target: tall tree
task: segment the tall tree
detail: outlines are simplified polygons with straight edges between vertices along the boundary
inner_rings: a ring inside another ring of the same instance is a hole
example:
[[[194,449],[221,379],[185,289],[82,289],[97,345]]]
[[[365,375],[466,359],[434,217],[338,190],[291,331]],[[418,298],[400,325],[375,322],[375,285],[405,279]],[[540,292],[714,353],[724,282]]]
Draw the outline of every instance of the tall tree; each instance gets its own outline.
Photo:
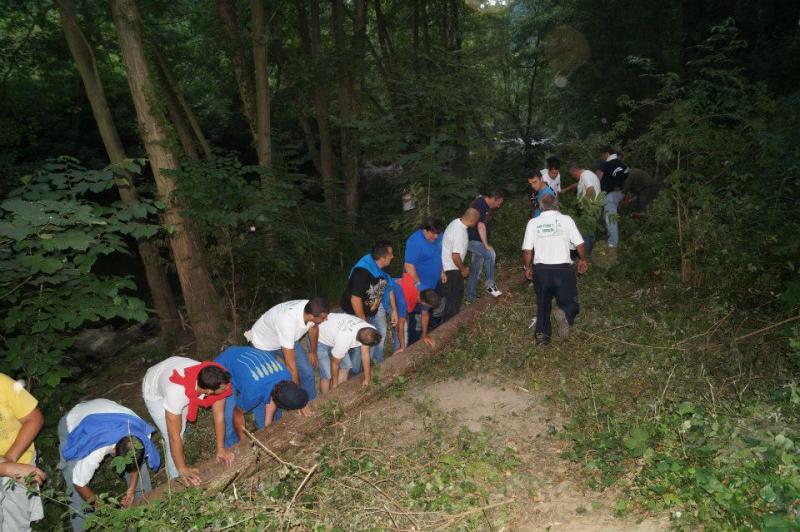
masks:
[[[103,143],[111,163],[119,163],[126,159],[127,155],[114,122],[106,97],[103,85],[99,75],[93,50],[78,23],[74,0],[55,0],[60,16],[69,48],[81,78]],[[143,239],[137,242],[138,251],[143,263],[146,278],[155,309],[158,315],[162,337],[175,332],[180,328],[181,323],[173,293],[156,245]],[[116,184],[121,200],[128,205],[138,202],[138,194],[131,175],[126,178],[117,179]]]
[[[265,12],[263,0],[252,0],[251,5],[252,27],[252,39],[254,66],[254,74],[256,94],[256,117],[255,142],[259,165],[264,167],[269,171],[272,167],[271,134],[270,103],[267,49],[266,34],[267,30]]]
[[[337,73],[339,104],[340,142],[341,165],[345,183],[345,206],[348,228],[355,228],[358,211],[358,133],[354,123],[359,119],[360,108],[358,91],[362,77],[362,64],[365,45],[367,23],[366,0],[356,0],[354,17],[352,45],[348,45],[344,26],[345,12],[343,0],[332,0],[332,16],[334,40],[337,58]]]
[[[303,51],[312,69],[312,99],[316,117],[319,142],[319,170],[321,175],[326,205],[333,210],[336,203],[336,188],[334,168],[334,158],[329,120],[329,98],[325,84],[325,77],[323,71],[324,62],[321,35],[320,4],[319,0],[296,0],[298,30],[301,40]],[[305,4],[309,5],[308,12]],[[311,145],[308,150],[313,151]]]
[[[161,201],[165,204],[164,221],[170,229],[170,242],[190,321],[196,337],[199,356],[206,358],[216,354],[220,345],[222,320],[221,304],[203,260],[203,254],[191,225],[184,216],[172,196],[176,186],[174,179],[167,171],[179,169],[179,159],[169,146],[169,126],[163,111],[158,104],[159,100],[147,63],[143,45],[140,14],[135,0],[112,0],[111,7],[137,118],[141,137],[147,152]]]
[[[217,13],[220,19],[227,38],[228,53],[235,76],[240,97],[243,104],[243,109],[252,133],[256,135],[256,106],[254,81],[247,66],[248,62],[244,52],[245,41],[239,26],[235,3],[231,0],[216,0]]]

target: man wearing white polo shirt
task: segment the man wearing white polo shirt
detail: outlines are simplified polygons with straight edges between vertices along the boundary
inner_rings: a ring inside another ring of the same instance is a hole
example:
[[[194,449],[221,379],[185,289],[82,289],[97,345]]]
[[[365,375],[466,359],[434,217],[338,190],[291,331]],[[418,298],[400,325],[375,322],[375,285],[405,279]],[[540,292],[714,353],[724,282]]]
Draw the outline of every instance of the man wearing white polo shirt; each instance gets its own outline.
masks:
[[[556,210],[556,200],[553,196],[545,195],[540,202],[541,215],[530,220],[527,225],[522,247],[525,276],[534,282],[537,295],[537,309],[535,338],[538,344],[548,344],[552,333],[550,317],[552,298],[556,297],[557,307],[555,312],[558,329],[558,337],[564,341],[569,335],[569,329],[579,311],[576,278],[570,259],[570,246],[575,245],[580,258],[577,269],[579,273],[585,273],[588,268],[583,240],[572,218]]]
[[[319,325],[319,335],[318,364],[320,376],[320,389],[323,394],[348,379],[349,370],[355,367],[354,373],[359,373],[363,366],[364,375],[361,385],[368,386],[371,379],[371,372],[370,347],[378,344],[382,337],[375,327],[358,317],[345,313],[330,313],[326,321]]]
[[[308,394],[310,403],[316,396],[316,388],[314,368],[317,364],[318,325],[326,320],[329,312],[329,304],[323,299],[318,297],[310,300],[292,300],[274,306],[259,318],[249,331],[244,336],[258,349],[282,356],[294,382],[302,387]],[[310,352],[308,356],[299,340],[306,334],[309,334]]]
[[[469,276],[469,268],[464,264],[469,242],[468,229],[475,226],[480,218],[479,210],[469,207],[461,217],[454,219],[445,230],[442,241],[442,262],[445,279],[440,283],[438,292],[446,299],[445,306],[442,316],[442,324],[459,313],[464,291],[464,279]]]

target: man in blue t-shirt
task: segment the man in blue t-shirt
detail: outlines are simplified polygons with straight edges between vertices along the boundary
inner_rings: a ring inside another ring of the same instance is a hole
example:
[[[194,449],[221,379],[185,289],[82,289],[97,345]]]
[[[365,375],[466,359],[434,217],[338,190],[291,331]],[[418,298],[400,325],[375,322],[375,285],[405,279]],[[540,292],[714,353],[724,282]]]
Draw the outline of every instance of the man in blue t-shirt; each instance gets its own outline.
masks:
[[[244,416],[245,412],[253,412],[257,429],[261,429],[281,417],[277,409],[292,410],[305,408],[308,402],[308,393],[292,381],[292,375],[284,365],[271,353],[249,346],[230,346],[214,360],[230,372],[233,394],[225,399],[224,418],[225,422],[225,448],[231,447],[243,439]]]
[[[404,264],[404,271],[414,280],[414,285],[420,292],[430,289],[436,289],[440,281],[444,282],[446,278],[443,273],[441,251],[444,226],[440,219],[428,216],[423,222],[421,228],[413,233],[406,241]],[[417,314],[410,313],[407,321],[409,345],[420,338],[420,334],[417,330]],[[431,330],[436,326],[436,322],[431,320]]]
[[[466,298],[469,302],[476,298],[476,288],[481,269],[483,269],[488,293],[495,297],[499,297],[502,293],[496,287],[494,276],[496,254],[493,247],[489,244],[490,224],[493,210],[501,207],[504,201],[504,195],[501,189],[496,189],[485,196],[478,196],[470,206],[479,212],[480,216],[477,226],[468,228],[468,236],[469,240],[468,249],[471,255],[470,275],[467,285]]]
[[[529,194],[529,199],[531,203],[531,218],[537,218],[541,213],[540,204],[541,200],[545,195],[549,195],[556,199],[557,195],[556,192],[545,182],[544,177],[541,173],[535,173],[527,179],[531,190]]]

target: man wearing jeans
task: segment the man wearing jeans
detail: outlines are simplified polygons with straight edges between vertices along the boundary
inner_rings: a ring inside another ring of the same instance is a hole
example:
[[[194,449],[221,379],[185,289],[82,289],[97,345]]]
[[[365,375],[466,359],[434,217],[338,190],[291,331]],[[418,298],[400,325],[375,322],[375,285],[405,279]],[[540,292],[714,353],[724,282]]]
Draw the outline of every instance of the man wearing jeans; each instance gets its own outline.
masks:
[[[602,191],[606,192],[604,211],[604,216],[608,234],[608,247],[615,248],[619,245],[619,236],[617,218],[619,204],[624,197],[623,188],[630,169],[621,161],[613,148],[606,146],[603,150],[602,155],[604,162],[597,173],[600,180]]]
[[[437,290],[445,299],[445,306],[442,315],[442,324],[459,313],[464,292],[464,279],[469,276],[470,270],[464,263],[469,243],[468,234],[468,229],[476,225],[481,215],[475,208],[469,207],[461,217],[454,219],[448,226],[444,233],[441,252],[444,277]]]
[[[476,299],[476,287],[482,268],[485,276],[487,292],[496,298],[502,294],[495,285],[494,271],[496,259],[495,249],[489,243],[490,223],[493,210],[502,206],[505,197],[501,190],[496,189],[486,196],[479,196],[471,203],[471,208],[477,210],[480,216],[477,226],[468,228],[468,250],[471,254],[471,265],[466,297],[470,301]]]
[[[317,363],[318,325],[326,320],[329,312],[329,305],[324,299],[317,297],[310,300],[292,300],[274,306],[259,318],[250,331],[245,332],[244,336],[258,349],[282,356],[293,381],[307,391],[309,403],[316,397],[316,384],[314,370]],[[311,354],[306,354],[304,347],[299,340],[308,333]]]
[[[579,253],[578,273],[584,273],[588,268],[583,240],[574,221],[569,216],[559,213],[556,209],[556,200],[553,196],[547,195],[540,200],[541,215],[530,220],[527,225],[522,247],[523,253],[523,265],[526,278],[533,281],[537,295],[537,309],[535,339],[537,344],[548,344],[552,333],[550,317],[552,300],[554,296],[558,305],[555,312],[558,329],[558,337],[565,341],[569,335],[569,329],[579,311],[576,278],[570,259],[570,248],[573,244]]]

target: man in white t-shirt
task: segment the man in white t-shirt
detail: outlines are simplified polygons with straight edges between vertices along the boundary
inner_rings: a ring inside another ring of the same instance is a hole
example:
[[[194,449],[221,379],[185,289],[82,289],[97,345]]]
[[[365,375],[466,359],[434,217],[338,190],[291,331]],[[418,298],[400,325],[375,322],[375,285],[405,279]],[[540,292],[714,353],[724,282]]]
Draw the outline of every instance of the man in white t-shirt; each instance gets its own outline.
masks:
[[[151,469],[156,470],[160,464],[160,455],[149,436],[157,429],[145,422],[130,409],[108,399],[95,399],[79,403],[62,417],[58,425],[59,449],[61,461],[58,466],[62,471],[70,498],[70,507],[74,510],[70,517],[72,529],[77,532],[83,530],[86,515],[83,510],[85,504],[92,504],[97,501],[95,492],[88,486],[96,471],[107,456],[121,456],[132,455],[124,470],[128,488],[120,500],[121,507],[129,507],[134,499],[151,490],[149,470],[144,460],[145,454]]]
[[[445,278],[439,287],[439,292],[446,300],[441,319],[442,324],[459,313],[464,291],[464,279],[469,276],[469,268],[464,264],[469,242],[468,229],[475,226],[480,218],[480,212],[470,206],[461,217],[454,219],[447,227],[444,233],[442,241],[442,264]]]
[[[316,397],[316,385],[314,367],[317,366],[318,326],[326,320],[329,312],[329,305],[324,299],[317,297],[310,300],[292,300],[277,305],[271,308],[259,318],[249,331],[244,333],[245,337],[258,349],[269,352],[275,356],[281,356],[292,376],[292,380],[306,391],[310,402]],[[311,354],[306,354],[304,347],[299,340],[308,333]],[[305,407],[301,412],[305,416],[311,411]]]
[[[324,393],[347,380],[349,371],[353,365],[352,357],[360,357],[364,373],[362,386],[368,386],[371,379],[369,347],[376,345],[380,342],[381,336],[375,327],[358,317],[344,313],[330,313],[326,321],[319,325],[319,335],[318,364],[320,376],[320,391]]]
[[[566,192],[571,190],[577,188],[577,196],[579,199],[588,195],[592,200],[597,198],[601,191],[600,181],[597,175],[593,172],[578,165],[572,165],[570,168],[570,175],[578,181],[566,187],[561,192]]]
[[[169,478],[174,479],[180,476],[190,485],[197,486],[201,483],[198,469],[187,467],[183,446],[183,436],[187,421],[195,422],[199,407],[211,408],[214,420],[216,451],[217,461],[229,465],[233,463],[234,456],[232,452],[225,449],[224,399],[231,395],[231,375],[221,365],[206,361],[202,363],[185,357],[173,356],[149,368],[144,377],[142,388],[144,401],[150,415],[163,437],[165,448],[167,472]]]
[[[550,318],[552,298],[556,297],[557,307],[555,312],[559,339],[566,340],[569,335],[569,329],[579,311],[577,292],[576,276],[571,264],[570,253],[571,246],[575,246],[579,255],[578,272],[585,273],[588,268],[583,240],[572,218],[557,211],[555,198],[547,194],[540,202],[541,215],[530,220],[527,225],[522,247],[525,276],[534,282],[537,295],[537,309],[535,338],[537,343],[544,344],[549,343],[552,331]]]
[[[558,195],[561,191],[560,161],[558,157],[552,156],[546,159],[547,167],[541,170],[541,175],[548,186]]]

